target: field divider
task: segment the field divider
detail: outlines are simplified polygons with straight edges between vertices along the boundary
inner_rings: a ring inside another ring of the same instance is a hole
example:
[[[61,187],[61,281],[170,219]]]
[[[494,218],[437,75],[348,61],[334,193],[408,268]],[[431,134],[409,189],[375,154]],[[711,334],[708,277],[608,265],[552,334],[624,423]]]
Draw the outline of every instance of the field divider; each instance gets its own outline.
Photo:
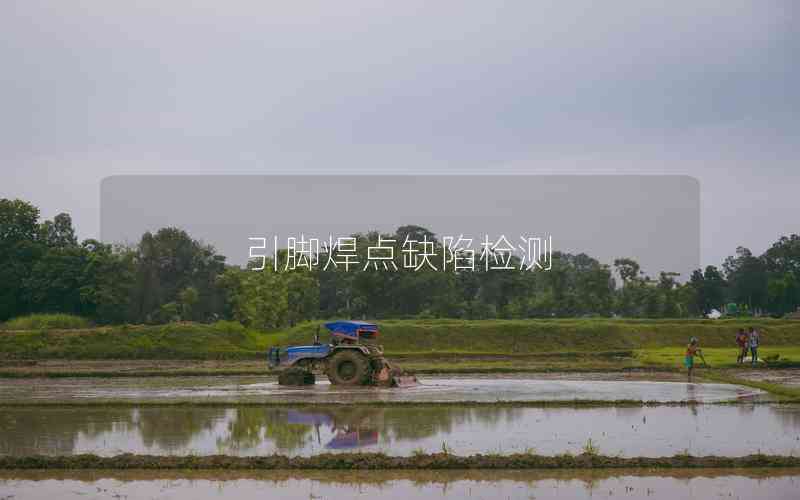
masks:
[[[131,400],[34,400],[4,401],[0,402],[0,408],[17,408],[104,407],[117,408],[146,407],[204,407],[245,408],[249,407],[278,408],[290,408],[393,407],[492,407],[515,408],[574,408],[641,407],[688,407],[711,406],[745,406],[785,404],[800,404],[800,398],[783,398],[764,400],[747,400],[741,399],[710,401],[649,401],[625,399],[621,400],[540,400],[518,401],[509,400],[491,401],[354,401],[335,402],[331,401],[317,402],[283,400],[279,401],[235,401],[213,400],[145,400],[141,401]]]
[[[223,455],[156,456],[152,455],[123,454],[109,457],[88,454],[64,456],[0,456],[0,470],[58,469],[69,470],[85,469],[102,470],[161,470],[172,469],[205,470],[389,470],[472,469],[635,469],[772,468],[800,468],[800,456],[754,454],[738,457],[708,456],[693,456],[687,453],[666,457],[634,457],[628,458],[590,453],[547,456],[528,453],[508,454],[479,454],[463,456],[443,452],[431,454],[418,453],[411,456],[391,456],[379,453],[364,453],[320,454],[307,457],[294,457],[278,455],[244,457]]]

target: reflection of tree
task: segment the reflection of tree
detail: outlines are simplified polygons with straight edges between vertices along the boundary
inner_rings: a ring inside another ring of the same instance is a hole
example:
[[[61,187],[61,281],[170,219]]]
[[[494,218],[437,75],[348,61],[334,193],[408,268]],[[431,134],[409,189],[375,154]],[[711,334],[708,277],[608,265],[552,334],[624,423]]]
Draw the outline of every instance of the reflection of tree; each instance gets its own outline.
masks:
[[[292,451],[303,447],[307,442],[313,427],[307,424],[289,422],[287,409],[278,408],[259,408],[243,407],[236,410],[236,418],[228,424],[228,435],[224,438],[218,438],[218,446],[238,450],[257,447],[263,440],[272,440],[279,450]]]
[[[305,447],[314,434],[315,425],[327,427],[329,431],[339,435],[355,432],[362,433],[379,431],[383,441],[400,440],[418,440],[440,433],[451,432],[454,426],[474,422],[495,426],[519,417],[521,410],[516,408],[432,406],[392,407],[379,408],[355,405],[351,406],[323,406],[311,409],[263,408],[237,408],[235,418],[229,422],[227,436],[218,438],[218,448],[240,450],[258,447],[264,440],[271,440],[278,450],[290,452]]]
[[[182,407],[98,408],[10,409],[0,413],[0,454],[73,454],[79,435],[95,439],[103,434],[138,433],[145,447],[161,449],[168,453],[192,452],[191,441],[204,432],[214,433],[218,448],[232,452],[261,447],[264,442],[271,441],[276,449],[285,452],[292,452],[306,447],[316,434],[317,427],[325,428],[342,438],[354,432],[356,448],[367,441],[374,442],[379,432],[382,442],[388,443],[394,440],[417,440],[451,431],[458,425],[477,423],[493,426],[518,418],[522,410],[517,408],[437,406],[389,406],[381,408],[354,405],[350,406],[325,406],[301,409],[258,407],[216,408],[192,406]],[[227,421],[227,427],[219,424]]]
[[[422,406],[418,407],[394,407],[385,409],[383,417],[384,421],[381,431],[382,436],[385,440],[390,433],[398,440],[412,440],[426,438],[442,432],[446,433],[451,432],[454,426],[476,422],[489,426],[494,426],[517,419],[521,414],[521,409],[517,408],[482,406],[473,408],[452,406]]]
[[[117,425],[128,425],[132,422],[131,410],[108,408],[97,409],[33,408],[4,409],[0,414],[0,454],[19,455],[44,454],[60,455],[73,453],[78,436],[82,434],[91,437],[110,431]]]
[[[166,407],[162,408],[154,407],[145,407],[137,410],[138,416],[137,425],[141,435],[144,445],[148,447],[155,445],[169,452],[184,451],[194,436],[203,431],[213,429],[216,422],[225,418],[226,410],[221,408],[191,407]]]
[[[333,422],[333,430],[344,430],[360,428],[374,428],[384,425],[384,416],[385,410],[379,408],[360,406],[351,406],[353,407],[331,408],[326,408],[324,411],[326,415],[330,416]]]
[[[737,410],[740,415],[744,417],[752,415],[756,411],[756,406],[755,402],[745,401],[737,405]]]
[[[640,415],[645,416],[646,408],[639,406],[633,406],[627,407],[621,406],[623,407],[615,407],[614,410],[617,415],[632,420]]]
[[[787,435],[797,434],[798,430],[800,427],[800,408],[793,405],[778,405],[774,406],[769,406],[768,409],[780,423],[782,428],[786,431]]]

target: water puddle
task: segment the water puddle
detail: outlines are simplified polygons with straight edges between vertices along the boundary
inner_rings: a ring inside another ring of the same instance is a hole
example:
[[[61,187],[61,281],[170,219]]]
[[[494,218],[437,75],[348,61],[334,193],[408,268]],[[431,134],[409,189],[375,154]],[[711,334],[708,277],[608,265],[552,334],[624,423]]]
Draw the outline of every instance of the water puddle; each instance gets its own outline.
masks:
[[[220,454],[245,456],[279,454],[306,456],[324,452],[366,451],[408,456],[418,452],[440,452],[444,447],[456,454],[533,452],[546,455],[581,453],[588,440],[605,455],[668,457],[686,451],[694,455],[740,456],[755,453],[787,455],[800,453],[800,405],[738,404],[734,405],[574,408],[548,408],[421,405],[384,407],[331,405],[292,407],[247,406],[233,407],[188,406],[96,407],[11,407],[0,409],[0,454],[21,456],[37,454],[56,455],[91,453],[107,456],[128,453],[161,455]]]
[[[174,401],[339,403],[356,402],[481,402],[510,401],[633,400],[667,402],[695,401],[712,402],[765,397],[762,391],[728,384],[630,380],[567,379],[518,375],[512,376],[424,377],[418,386],[403,389],[367,388],[341,388],[322,381],[311,387],[291,388],[278,385],[275,380],[264,377],[166,377],[97,379],[89,378],[55,379],[42,383],[42,379],[0,379],[0,400],[12,402],[41,401]]]
[[[773,471],[765,472],[728,470],[724,471],[675,471],[660,475],[645,475],[632,471],[559,473],[530,471],[435,471],[435,476],[425,471],[400,473],[372,471],[367,475],[339,471],[304,475],[269,476],[256,473],[205,472],[173,475],[126,472],[109,475],[103,472],[77,473],[0,473],[0,498],[17,500],[38,499],[175,499],[198,500],[228,498],[240,500],[272,498],[305,500],[312,499],[401,499],[405,500],[438,499],[589,499],[617,497],[672,500],[676,498],[750,498],[795,499],[800,482],[800,471]]]

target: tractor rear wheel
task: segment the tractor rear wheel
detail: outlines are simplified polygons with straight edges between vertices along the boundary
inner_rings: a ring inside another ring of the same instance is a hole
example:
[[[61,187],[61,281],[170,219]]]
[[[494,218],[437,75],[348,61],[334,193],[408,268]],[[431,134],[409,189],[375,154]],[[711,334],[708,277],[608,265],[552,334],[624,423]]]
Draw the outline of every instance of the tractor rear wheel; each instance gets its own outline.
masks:
[[[327,373],[329,379],[332,384],[349,386],[366,385],[370,383],[371,371],[369,361],[362,353],[354,349],[343,349],[333,355],[328,362]]]

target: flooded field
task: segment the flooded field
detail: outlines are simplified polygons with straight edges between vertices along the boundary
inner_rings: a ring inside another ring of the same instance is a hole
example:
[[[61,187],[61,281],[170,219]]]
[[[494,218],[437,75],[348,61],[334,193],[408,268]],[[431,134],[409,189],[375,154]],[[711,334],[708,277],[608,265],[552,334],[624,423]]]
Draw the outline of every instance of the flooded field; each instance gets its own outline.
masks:
[[[105,407],[11,407],[0,409],[0,454],[19,456],[39,454],[49,455],[92,454],[111,456],[123,453],[162,455],[203,455],[220,454],[246,456],[278,454],[306,456],[322,452],[363,451],[408,456],[418,452],[435,453],[444,447],[457,454],[534,452],[540,454],[581,453],[588,440],[605,455],[666,457],[687,451],[693,455],[741,456],[756,453],[785,455],[800,454],[800,405],[738,404],[734,405],[574,408],[547,408],[425,405],[376,407],[369,406],[237,407],[181,406]]]
[[[800,387],[800,370],[794,369],[773,369],[771,370],[753,370],[742,372],[738,372],[732,371],[734,375],[750,381],[765,382],[782,385],[795,388]]]
[[[401,389],[361,388],[343,388],[330,385],[327,381],[319,381],[315,386],[298,388],[279,386],[274,379],[250,376],[191,377],[21,379],[0,379],[0,401],[11,402],[63,401],[108,401],[231,402],[264,402],[342,403],[353,402],[447,402],[548,401],[597,400],[603,401],[628,400],[671,402],[693,401],[710,402],[744,399],[763,398],[766,394],[756,389],[726,384],[641,380],[604,380],[595,375],[583,377],[572,374],[566,378],[518,375],[508,376],[425,376],[417,387]]]
[[[358,474],[343,472],[320,474],[288,475],[226,472],[193,474],[183,473],[172,475],[126,472],[109,475],[103,472],[73,473],[0,473],[0,498],[17,500],[60,499],[179,499],[194,500],[232,498],[239,500],[258,499],[317,499],[321,500],[380,499],[532,499],[646,498],[654,500],[672,500],[676,498],[794,499],[800,486],[800,471],[675,471],[658,475],[643,475],[639,472],[625,471],[583,473],[579,472],[560,473],[529,471],[506,472],[500,471],[436,472],[435,476],[420,471],[412,474],[375,471]]]

